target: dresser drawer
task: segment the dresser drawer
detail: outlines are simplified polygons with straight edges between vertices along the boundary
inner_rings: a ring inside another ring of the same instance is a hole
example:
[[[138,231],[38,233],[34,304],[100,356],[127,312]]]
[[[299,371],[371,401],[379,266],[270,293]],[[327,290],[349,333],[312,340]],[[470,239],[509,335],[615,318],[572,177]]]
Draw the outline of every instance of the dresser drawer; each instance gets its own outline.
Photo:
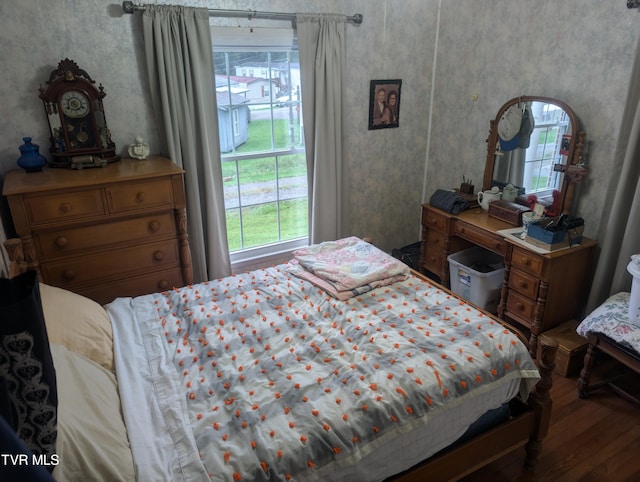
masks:
[[[168,212],[154,215],[140,217],[95,225],[88,225],[66,229],[36,233],[35,238],[39,256],[46,259],[58,256],[76,253],[87,250],[97,249],[114,244],[148,239],[152,241],[160,237],[175,236],[175,225],[172,214]]]
[[[544,264],[544,259],[536,254],[519,247],[514,247],[513,249],[511,262],[512,266],[519,268],[539,277],[542,276]]]
[[[163,206],[173,206],[174,202],[173,193],[173,188],[170,178],[138,182],[123,183],[111,185],[106,188],[109,204],[110,211],[114,213]]]
[[[427,227],[445,233],[449,233],[449,225],[450,221],[448,217],[443,214],[437,212],[432,209],[423,208],[422,217],[422,224]]]
[[[470,224],[457,222],[454,227],[454,234],[496,253],[504,255],[506,251],[506,242],[503,237],[486,230],[474,226]]]
[[[509,314],[520,318],[527,321],[532,322],[534,318],[536,304],[535,301],[519,294],[513,291],[509,291],[506,307]]]
[[[177,243],[175,239],[110,251],[91,255],[65,258],[57,261],[43,262],[40,266],[44,281],[51,284],[65,288],[96,280],[107,280],[111,277],[124,278],[124,274],[153,269],[175,267],[179,265],[178,258]]]
[[[535,299],[537,298],[539,282],[538,279],[521,271],[511,268],[509,276],[509,287],[514,290],[530,298]]]
[[[24,196],[24,203],[30,224],[34,225],[78,219],[87,217],[104,215],[106,211],[103,201],[102,193],[100,189],[92,189],[88,190],[66,192],[37,196]]]
[[[180,287],[184,285],[181,270],[178,268],[172,268],[143,275],[120,279],[116,281],[93,286],[83,286],[75,288],[74,291],[90,298],[101,304],[105,304],[114,300],[115,298],[129,296],[133,297],[167,290]]]

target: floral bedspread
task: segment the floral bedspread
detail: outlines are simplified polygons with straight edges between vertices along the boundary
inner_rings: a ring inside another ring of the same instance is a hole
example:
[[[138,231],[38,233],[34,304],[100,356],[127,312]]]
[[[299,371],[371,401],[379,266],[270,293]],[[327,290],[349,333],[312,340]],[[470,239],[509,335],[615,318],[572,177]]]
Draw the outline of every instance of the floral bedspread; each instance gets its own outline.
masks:
[[[630,293],[626,292],[620,292],[610,297],[583,320],[577,328],[577,332],[586,338],[590,332],[599,333],[603,334],[624,346],[633,349],[636,353],[640,353],[640,327],[629,323],[629,318],[628,314]]]
[[[321,477],[323,467],[334,462],[353,463],[366,454],[371,446],[392,442],[395,435],[425,424],[435,412],[455,409],[460,402],[503,383],[519,382],[521,394],[526,395],[540,376],[525,346],[505,327],[431,283],[411,275],[407,279],[345,301],[336,300],[308,282],[289,274],[287,264],[133,299],[119,299],[107,306],[113,320],[118,378],[130,440],[140,480],[156,480],[163,477],[174,480],[313,480]]]

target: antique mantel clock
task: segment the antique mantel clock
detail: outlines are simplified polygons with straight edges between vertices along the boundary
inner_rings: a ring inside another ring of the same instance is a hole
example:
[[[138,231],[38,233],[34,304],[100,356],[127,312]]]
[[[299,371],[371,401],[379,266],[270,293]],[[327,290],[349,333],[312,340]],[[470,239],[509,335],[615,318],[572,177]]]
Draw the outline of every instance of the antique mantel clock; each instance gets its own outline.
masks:
[[[64,167],[79,168],[93,166],[102,166],[120,159],[116,154],[116,147],[112,141],[105,117],[102,99],[106,96],[102,84],[96,87],[93,79],[72,60],[66,59],[59,62],[57,69],[51,72],[46,88],[40,87],[39,97],[43,100],[50,130],[50,144],[49,153],[54,159],[48,163],[53,167]]]

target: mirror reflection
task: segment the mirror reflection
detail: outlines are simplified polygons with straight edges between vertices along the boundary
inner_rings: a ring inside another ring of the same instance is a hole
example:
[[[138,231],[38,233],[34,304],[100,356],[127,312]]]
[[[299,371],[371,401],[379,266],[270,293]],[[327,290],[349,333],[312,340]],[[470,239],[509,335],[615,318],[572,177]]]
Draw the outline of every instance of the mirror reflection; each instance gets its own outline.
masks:
[[[493,184],[502,188],[509,183],[518,188],[519,194],[547,193],[551,190],[561,188],[563,173],[554,170],[554,165],[564,162],[563,156],[568,152],[568,141],[572,130],[567,113],[560,106],[547,102],[532,101],[525,103],[518,103],[514,108],[522,110],[525,124],[514,138],[505,140],[499,135],[495,157],[493,173]]]
[[[483,186],[484,191],[496,186],[501,190],[510,185],[515,186],[521,201],[531,195],[535,195],[537,199],[546,205],[553,203],[562,212],[569,210],[573,195],[572,179],[567,176],[568,169],[577,162],[575,158],[577,142],[583,142],[584,134],[580,130],[576,116],[568,105],[559,100],[545,97],[522,96],[510,100],[501,107],[491,125]],[[577,151],[582,152],[582,144]]]

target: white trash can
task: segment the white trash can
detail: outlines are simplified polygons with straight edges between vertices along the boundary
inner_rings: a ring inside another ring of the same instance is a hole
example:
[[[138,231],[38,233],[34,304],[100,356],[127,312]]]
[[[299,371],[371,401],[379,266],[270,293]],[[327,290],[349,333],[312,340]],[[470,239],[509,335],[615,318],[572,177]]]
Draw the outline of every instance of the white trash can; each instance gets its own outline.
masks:
[[[635,254],[631,256],[631,261],[626,268],[633,277],[629,302],[629,320],[632,325],[640,326],[640,254]]]

